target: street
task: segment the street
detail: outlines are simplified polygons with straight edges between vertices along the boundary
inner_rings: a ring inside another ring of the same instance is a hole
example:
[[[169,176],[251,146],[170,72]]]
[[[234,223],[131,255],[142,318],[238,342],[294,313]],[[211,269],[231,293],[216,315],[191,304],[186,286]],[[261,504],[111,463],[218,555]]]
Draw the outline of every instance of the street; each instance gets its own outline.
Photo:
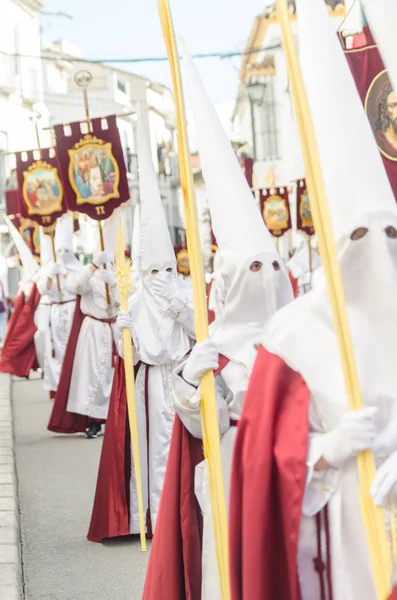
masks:
[[[138,539],[126,539],[109,541],[103,544],[94,544],[87,541],[86,536],[89,524],[103,437],[91,441],[80,435],[66,437],[50,433],[46,428],[52,404],[44,391],[41,380],[27,381],[14,381],[12,390],[16,444],[16,459],[21,520],[23,574],[26,600],[137,600],[141,598],[148,556],[141,553]]]

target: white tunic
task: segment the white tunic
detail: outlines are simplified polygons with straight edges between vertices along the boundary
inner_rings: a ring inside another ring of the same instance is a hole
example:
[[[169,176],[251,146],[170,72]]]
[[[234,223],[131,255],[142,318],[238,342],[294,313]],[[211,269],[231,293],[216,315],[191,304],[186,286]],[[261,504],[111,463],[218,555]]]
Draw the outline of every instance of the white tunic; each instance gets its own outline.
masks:
[[[106,299],[105,284],[100,278],[100,271],[93,276],[87,271],[77,279],[77,291],[81,296],[81,311],[86,315],[82,324],[76,347],[67,407],[68,412],[76,413],[103,420],[107,419],[110,397],[114,373],[114,344],[117,348],[120,332],[115,322],[111,324],[103,322],[100,320],[115,319],[118,309],[117,288],[110,288],[111,306],[107,306]]]
[[[47,335],[44,339],[44,389],[55,392],[58,387],[65,353],[72,325],[76,303],[75,282],[75,275],[71,273],[59,276],[61,291],[59,294],[57,278],[53,278],[51,289],[47,290],[47,279],[44,275],[38,282],[38,289],[43,296],[47,295],[51,302],[50,313],[50,336]]]
[[[230,481],[233,452],[237,429],[230,422],[239,419],[242,411],[243,401],[248,385],[250,375],[246,366],[240,363],[230,360],[220,374],[216,376],[216,387],[218,411],[218,417],[221,439],[221,449],[222,469],[226,504],[228,513]],[[202,600],[222,600],[218,571],[209,489],[208,474],[206,460],[196,466],[195,481],[195,491],[203,516],[202,574]],[[185,426],[191,434],[198,438],[202,438],[201,427],[200,409],[193,409],[188,406],[188,400],[196,401],[201,395],[201,390],[190,385],[179,375],[183,370],[184,364],[177,369],[173,379],[173,387],[175,395],[175,410]]]

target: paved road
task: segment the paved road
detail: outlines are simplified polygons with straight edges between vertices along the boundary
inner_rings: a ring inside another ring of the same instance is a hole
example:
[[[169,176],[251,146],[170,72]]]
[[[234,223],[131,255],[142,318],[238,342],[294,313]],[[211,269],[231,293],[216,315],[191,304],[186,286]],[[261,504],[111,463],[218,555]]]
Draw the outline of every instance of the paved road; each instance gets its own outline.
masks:
[[[147,560],[147,556],[140,552],[139,541],[130,539],[109,541],[104,544],[92,544],[86,540],[94,493],[102,439],[87,440],[82,436],[58,436],[47,431],[46,427],[52,406],[42,387],[42,381],[31,381],[18,381],[13,383],[13,399],[16,439],[17,474],[19,483],[25,592],[25,600],[140,600],[142,592]]]

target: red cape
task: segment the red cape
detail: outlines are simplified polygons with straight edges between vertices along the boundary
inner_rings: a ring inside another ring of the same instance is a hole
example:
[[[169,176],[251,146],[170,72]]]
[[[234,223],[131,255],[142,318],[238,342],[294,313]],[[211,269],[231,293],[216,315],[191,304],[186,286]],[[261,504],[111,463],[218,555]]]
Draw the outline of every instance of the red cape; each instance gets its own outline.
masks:
[[[164,483],[146,577],[143,600],[201,600],[202,568],[202,515],[194,490],[195,467],[204,460],[202,441],[192,436],[176,415],[173,430]],[[230,360],[224,356],[219,354],[219,367],[215,374],[219,374]]]
[[[289,279],[290,281],[292,286],[294,298],[298,297],[299,293],[299,284],[298,279],[295,278],[289,270],[288,273]]]
[[[299,529],[306,476],[306,460],[308,445],[308,429],[309,391],[302,377],[287,366],[283,360],[260,347],[245,400],[242,416],[239,422],[233,464],[230,503],[230,563],[232,600],[300,600],[297,560]]]
[[[34,336],[37,330],[34,321],[34,315],[40,300],[40,295],[34,282],[27,301],[25,301],[23,292],[18,295],[15,303],[14,310],[10,318],[7,329],[3,349],[1,353],[0,368],[0,372],[5,372],[20,377],[28,377],[31,369],[37,369],[38,366],[34,341]]]
[[[57,433],[68,434],[72,434],[80,432],[85,432],[88,425],[88,416],[67,412],[67,405],[72,374],[75,352],[79,333],[84,319],[84,315],[80,309],[80,297],[78,295],[71,330],[64,358],[58,389],[56,393],[53,407],[48,426],[48,430]]]
[[[392,595],[391,595],[389,600],[397,600],[397,587],[395,588],[394,589]]]
[[[201,600],[201,561],[202,519],[200,509],[194,494],[194,476],[195,468],[203,459],[202,441],[190,435],[176,415],[174,424],[166,472],[154,537],[151,549],[143,596],[143,600]]]
[[[129,493],[131,466],[130,433],[127,415],[127,406],[124,363],[119,356],[116,365],[109,405],[109,410],[102,450],[92,515],[87,539],[92,542],[99,542],[103,539],[129,535]]]

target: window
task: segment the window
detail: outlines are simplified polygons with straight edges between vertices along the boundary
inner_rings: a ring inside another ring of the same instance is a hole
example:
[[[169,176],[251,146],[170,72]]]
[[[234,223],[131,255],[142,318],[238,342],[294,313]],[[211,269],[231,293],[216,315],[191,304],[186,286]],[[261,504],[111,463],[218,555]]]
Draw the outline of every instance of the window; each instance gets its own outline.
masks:
[[[257,133],[262,141],[262,148],[258,148],[260,156],[257,158],[266,159],[273,159],[279,157],[278,148],[278,135],[279,135],[277,119],[277,106],[274,97],[274,78],[270,76],[267,78],[263,95],[263,101],[259,104],[255,106],[255,115],[257,126]]]
[[[125,94],[127,93],[127,87],[126,83],[119,80],[117,80],[117,86],[118,90]]]

